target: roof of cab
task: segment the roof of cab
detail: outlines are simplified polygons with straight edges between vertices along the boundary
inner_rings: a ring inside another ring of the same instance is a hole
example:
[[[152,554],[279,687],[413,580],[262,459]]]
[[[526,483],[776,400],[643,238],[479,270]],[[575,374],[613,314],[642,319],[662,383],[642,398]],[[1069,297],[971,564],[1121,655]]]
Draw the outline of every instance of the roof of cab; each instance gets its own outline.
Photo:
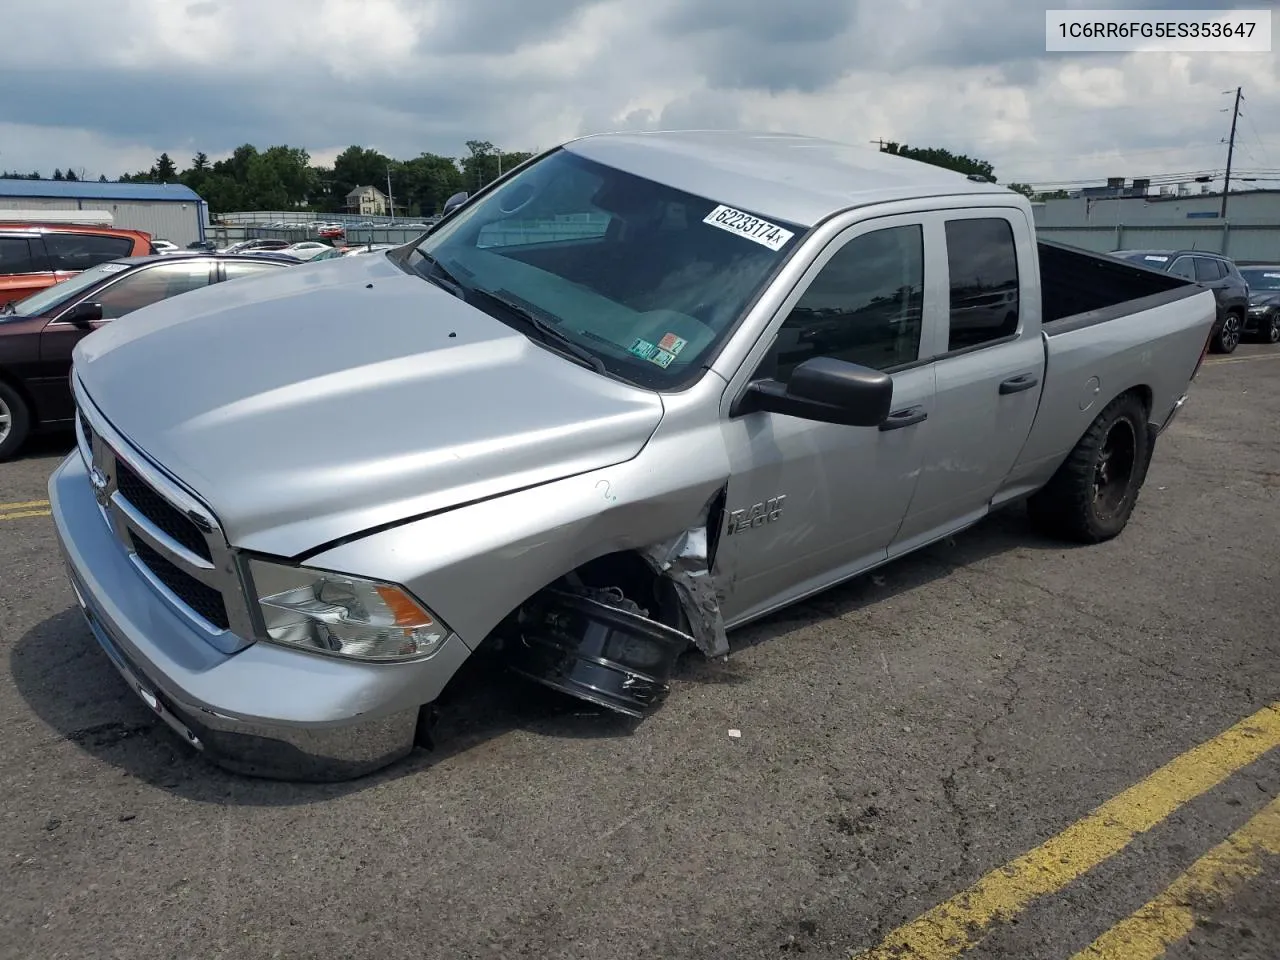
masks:
[[[833,214],[855,206],[920,197],[977,194],[1021,196],[999,185],[971,180],[965,174],[869,148],[801,135],[747,131],[658,131],[648,132],[595,134],[567,142],[563,148],[584,158],[736,208],[810,227]]]

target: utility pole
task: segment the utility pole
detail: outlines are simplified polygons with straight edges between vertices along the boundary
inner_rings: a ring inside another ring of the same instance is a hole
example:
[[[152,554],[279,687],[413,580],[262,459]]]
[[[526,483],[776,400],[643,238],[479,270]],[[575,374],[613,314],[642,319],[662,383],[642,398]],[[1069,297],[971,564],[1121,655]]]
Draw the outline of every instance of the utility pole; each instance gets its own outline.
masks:
[[[1237,122],[1241,97],[1241,87],[1236,87],[1233,113],[1229,141],[1223,192],[1220,211],[1220,218],[1225,220],[1227,211],[1227,202],[1230,183],[1232,162]]]
[[[869,141],[870,143],[877,144],[879,148],[882,152],[885,145],[885,141],[882,138],[878,139]]]
[[[387,193],[390,211],[390,219],[394,222],[394,201],[391,189],[391,177],[390,166],[388,165],[386,169],[387,171]]]

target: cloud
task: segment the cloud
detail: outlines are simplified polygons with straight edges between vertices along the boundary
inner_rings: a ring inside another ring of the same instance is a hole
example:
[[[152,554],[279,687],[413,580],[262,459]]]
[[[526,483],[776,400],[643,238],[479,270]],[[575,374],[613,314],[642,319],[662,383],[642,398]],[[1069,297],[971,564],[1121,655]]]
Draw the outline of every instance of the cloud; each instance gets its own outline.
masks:
[[[50,171],[70,163],[110,175],[146,167],[163,150],[183,162],[199,149],[217,158],[242,143],[302,145],[323,159],[356,142],[405,158],[427,151],[459,156],[467,139],[485,139],[509,150],[545,148],[576,135],[614,129],[758,127],[864,143],[880,138],[949,149],[992,161],[1001,180],[1046,181],[1222,168],[1229,117],[1222,91],[1245,86],[1246,108],[1237,155],[1254,168],[1280,168],[1280,137],[1266,118],[1280,116],[1280,60],[1272,54],[1045,54],[1043,9],[1018,0],[637,0],[363,0],[357,5],[344,0],[119,0],[5,0],[6,53],[0,72],[0,168]],[[1140,0],[1137,7],[1196,8],[1183,0]],[[1097,7],[1097,0],[1073,0],[1063,6]]]

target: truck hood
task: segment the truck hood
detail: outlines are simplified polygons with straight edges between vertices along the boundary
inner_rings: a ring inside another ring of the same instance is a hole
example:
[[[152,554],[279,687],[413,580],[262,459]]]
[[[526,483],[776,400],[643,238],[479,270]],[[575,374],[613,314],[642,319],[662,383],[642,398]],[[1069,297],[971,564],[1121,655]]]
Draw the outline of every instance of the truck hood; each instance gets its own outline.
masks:
[[[629,460],[638,454],[660,422],[664,407],[658,394],[609,379],[536,345],[521,333],[375,254],[324,261],[213,285],[137,311],[84,338],[76,348],[73,366],[85,392],[103,415],[136,448],[210,506],[234,546],[290,557],[365,530]]]

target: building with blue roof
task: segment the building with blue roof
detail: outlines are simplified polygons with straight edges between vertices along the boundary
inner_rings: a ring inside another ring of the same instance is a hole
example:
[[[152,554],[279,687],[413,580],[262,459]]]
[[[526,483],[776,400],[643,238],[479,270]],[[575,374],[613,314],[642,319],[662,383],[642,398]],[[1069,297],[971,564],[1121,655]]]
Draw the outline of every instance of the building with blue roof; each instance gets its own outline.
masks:
[[[145,231],[155,239],[169,240],[181,247],[205,238],[208,221],[207,203],[195,192],[183,184],[129,183],[40,180],[0,178],[0,220],[38,219],[42,213],[51,213],[63,220],[67,214],[82,210],[88,216],[109,215],[112,226]]]

